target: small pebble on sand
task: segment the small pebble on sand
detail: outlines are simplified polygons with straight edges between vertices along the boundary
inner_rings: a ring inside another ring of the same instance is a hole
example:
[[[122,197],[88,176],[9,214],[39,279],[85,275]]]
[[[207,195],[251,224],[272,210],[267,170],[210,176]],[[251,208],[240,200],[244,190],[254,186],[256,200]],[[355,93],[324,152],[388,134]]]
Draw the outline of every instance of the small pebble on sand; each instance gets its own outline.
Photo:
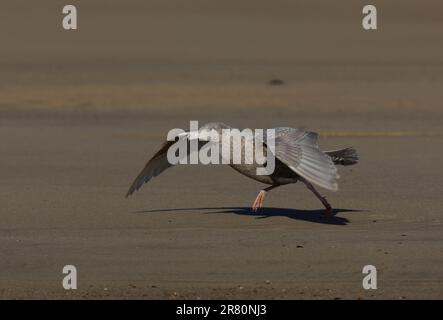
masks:
[[[271,85],[276,86],[283,85],[286,83],[282,80],[280,79],[273,79],[268,82],[270,86]]]

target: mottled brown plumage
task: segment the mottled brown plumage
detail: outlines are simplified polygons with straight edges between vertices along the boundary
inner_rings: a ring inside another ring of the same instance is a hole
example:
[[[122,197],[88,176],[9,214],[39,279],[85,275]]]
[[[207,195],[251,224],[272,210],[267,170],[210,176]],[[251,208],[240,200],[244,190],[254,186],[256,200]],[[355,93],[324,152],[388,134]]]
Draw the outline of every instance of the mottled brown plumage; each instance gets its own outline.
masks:
[[[327,214],[332,214],[332,209],[327,200],[318,193],[313,184],[335,191],[338,189],[337,179],[339,178],[335,165],[351,165],[357,163],[359,159],[355,149],[351,148],[322,152],[318,145],[318,134],[300,129],[285,127],[280,127],[268,132],[275,143],[275,150],[269,150],[267,143],[267,137],[265,133],[261,145],[265,157],[270,151],[275,157],[275,171],[269,175],[257,175],[256,169],[261,166],[254,162],[250,164],[229,164],[233,169],[246,176],[260,182],[271,185],[260,192],[253,204],[252,209],[257,210],[262,207],[265,196],[268,191],[282,185],[293,183],[301,181],[308,187],[325,206]],[[166,141],[148,162],[136,178],[126,194],[127,197],[137,190],[145,183],[171,166],[167,159],[167,151],[174,141]],[[230,127],[222,123],[209,123],[200,128],[200,130],[216,130],[219,136],[218,142],[223,138],[223,129],[230,129]],[[242,139],[242,146],[241,151],[243,160],[247,156],[246,152],[251,150],[245,146],[250,143],[254,144],[254,139]],[[203,147],[208,143],[217,143],[213,141],[200,141],[199,148]],[[190,139],[189,133],[179,137],[179,139]]]

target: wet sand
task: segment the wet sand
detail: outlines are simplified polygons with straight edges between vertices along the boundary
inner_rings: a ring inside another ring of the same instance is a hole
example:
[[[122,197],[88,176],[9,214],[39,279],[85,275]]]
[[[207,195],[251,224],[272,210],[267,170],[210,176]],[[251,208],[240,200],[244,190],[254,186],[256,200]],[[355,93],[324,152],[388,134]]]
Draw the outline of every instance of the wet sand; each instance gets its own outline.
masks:
[[[361,30],[361,4],[354,1],[335,6],[326,2],[260,2],[252,9],[243,1],[228,1],[219,6],[202,1],[137,4],[134,0],[123,5],[116,1],[79,2],[79,30],[71,34],[53,26],[60,23],[61,9],[56,1],[46,1],[47,5],[33,8],[34,15],[22,11],[21,1],[6,1],[0,11],[0,35],[4,44],[0,58],[0,240],[0,298],[345,298],[380,299],[443,298],[442,158],[443,86],[442,6],[427,0],[418,8],[413,1],[404,1],[376,2],[380,15],[379,30],[370,34]],[[131,181],[173,128],[188,128],[189,120],[220,121],[239,127],[304,126],[321,134],[321,148],[354,146],[361,154],[361,164],[340,169],[339,192],[323,191],[335,209],[334,219],[320,219],[322,206],[303,185],[284,186],[269,193],[263,210],[254,214],[248,209],[262,185],[242,176],[226,166],[189,166],[172,168],[143,187],[133,198],[123,198]],[[78,290],[66,291],[61,287],[63,265],[74,264],[78,270]],[[369,263],[378,268],[378,289],[367,291],[362,288],[362,268]],[[283,79],[284,85],[268,85],[271,79]],[[30,23],[39,21],[38,27],[30,28]]]

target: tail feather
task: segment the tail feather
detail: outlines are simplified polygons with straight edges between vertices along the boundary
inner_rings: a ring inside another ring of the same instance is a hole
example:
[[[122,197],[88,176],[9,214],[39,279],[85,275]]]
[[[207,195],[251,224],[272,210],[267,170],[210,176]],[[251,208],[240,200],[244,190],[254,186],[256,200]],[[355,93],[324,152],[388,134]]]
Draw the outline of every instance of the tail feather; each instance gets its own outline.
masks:
[[[350,147],[351,148],[339,149],[341,150],[326,151],[325,153],[331,157],[334,164],[339,165],[345,165],[343,166],[352,165],[358,163],[359,159],[357,152],[354,148]]]

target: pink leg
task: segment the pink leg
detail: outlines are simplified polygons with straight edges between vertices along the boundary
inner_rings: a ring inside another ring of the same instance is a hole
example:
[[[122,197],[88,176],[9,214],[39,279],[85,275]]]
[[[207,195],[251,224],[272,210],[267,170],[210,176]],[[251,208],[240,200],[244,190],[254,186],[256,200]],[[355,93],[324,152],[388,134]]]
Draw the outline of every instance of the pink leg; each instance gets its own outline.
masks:
[[[255,212],[260,208],[264,207],[263,206],[264,200],[267,192],[265,190],[261,190],[257,196],[252,206],[252,210]]]
[[[311,183],[305,180],[302,180],[308,188],[308,189],[312,191],[316,197],[320,200],[325,207],[325,212],[324,216],[326,217],[330,217],[333,215],[333,211],[331,206],[328,202],[325,197],[321,196]]]
[[[267,191],[269,191],[279,186],[280,185],[271,185],[271,186],[264,189],[260,191],[255,200],[252,206],[252,210],[255,212],[260,208],[264,207],[263,206],[264,200],[267,193]]]

